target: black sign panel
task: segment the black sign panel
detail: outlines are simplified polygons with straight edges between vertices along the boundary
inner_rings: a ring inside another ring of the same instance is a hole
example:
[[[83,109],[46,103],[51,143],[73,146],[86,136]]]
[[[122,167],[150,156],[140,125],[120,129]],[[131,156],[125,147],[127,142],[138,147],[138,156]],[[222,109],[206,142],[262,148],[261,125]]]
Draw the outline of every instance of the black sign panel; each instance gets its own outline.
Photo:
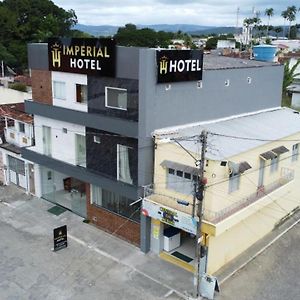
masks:
[[[54,239],[54,251],[58,251],[59,250],[67,247],[68,246],[67,237],[67,226],[65,225],[54,229],[53,231]]]
[[[157,68],[157,83],[165,83],[187,81],[195,81],[202,80],[203,58],[203,50],[161,50],[156,52]]]
[[[84,39],[78,38],[48,38],[48,45],[49,70],[54,71],[68,72],[104,76],[115,77],[116,47],[115,40],[105,38],[101,39],[89,38]]]

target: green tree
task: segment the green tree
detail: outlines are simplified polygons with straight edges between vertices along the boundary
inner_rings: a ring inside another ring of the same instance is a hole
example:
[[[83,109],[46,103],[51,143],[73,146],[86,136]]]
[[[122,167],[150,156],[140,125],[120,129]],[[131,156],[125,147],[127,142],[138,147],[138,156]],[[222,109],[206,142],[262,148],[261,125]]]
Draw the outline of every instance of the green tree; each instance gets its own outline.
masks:
[[[274,30],[276,34],[277,38],[278,38],[279,33],[283,31],[283,30],[281,26],[278,26],[274,28]]]
[[[26,68],[27,60],[26,48],[28,42],[35,42],[44,41],[51,36],[71,36],[72,32],[71,27],[77,23],[77,18],[74,10],[65,11],[65,10],[57,6],[51,0],[5,0],[0,3],[0,41],[6,48],[8,52],[16,58],[15,66]]]
[[[273,15],[274,17],[274,9],[272,8],[267,8],[265,11],[265,15],[268,16],[267,32],[267,36],[269,36],[269,33],[270,19]]]
[[[288,86],[292,84],[295,79],[295,77],[300,75],[300,73],[295,73],[297,68],[300,64],[300,59],[298,59],[296,63],[290,68],[290,63],[288,60],[284,65],[284,72],[283,85],[282,90],[283,88],[283,94],[286,94],[287,88]]]

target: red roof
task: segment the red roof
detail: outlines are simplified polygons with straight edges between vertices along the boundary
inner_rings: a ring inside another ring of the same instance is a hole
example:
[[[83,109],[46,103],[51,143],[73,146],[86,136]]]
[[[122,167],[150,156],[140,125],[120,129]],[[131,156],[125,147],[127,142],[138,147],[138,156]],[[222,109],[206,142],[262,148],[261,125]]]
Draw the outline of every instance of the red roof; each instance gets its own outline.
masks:
[[[32,124],[33,122],[33,117],[25,112],[24,105],[24,103],[16,103],[12,104],[6,104],[0,105],[0,117],[8,117],[22,122]]]

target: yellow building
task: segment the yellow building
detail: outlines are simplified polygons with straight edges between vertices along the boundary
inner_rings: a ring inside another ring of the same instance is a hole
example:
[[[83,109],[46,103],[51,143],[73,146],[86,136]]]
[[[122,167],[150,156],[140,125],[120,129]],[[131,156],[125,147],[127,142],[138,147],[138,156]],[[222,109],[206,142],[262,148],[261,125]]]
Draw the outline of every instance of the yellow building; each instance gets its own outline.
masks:
[[[208,133],[205,166],[205,176],[208,180],[205,191],[202,229],[203,241],[207,248],[207,273],[213,273],[240,254],[257,241],[262,238],[287,217],[298,209],[300,204],[299,150],[300,136],[300,116],[298,112],[287,108],[276,108],[227,118],[154,131],[155,145],[155,159],[154,184],[145,188],[142,213],[151,217],[151,250],[167,259],[178,263],[186,269],[193,271],[195,254],[195,238],[197,219],[194,215],[194,181],[198,178],[199,170],[197,166],[200,158],[201,146],[199,135],[204,130]]]

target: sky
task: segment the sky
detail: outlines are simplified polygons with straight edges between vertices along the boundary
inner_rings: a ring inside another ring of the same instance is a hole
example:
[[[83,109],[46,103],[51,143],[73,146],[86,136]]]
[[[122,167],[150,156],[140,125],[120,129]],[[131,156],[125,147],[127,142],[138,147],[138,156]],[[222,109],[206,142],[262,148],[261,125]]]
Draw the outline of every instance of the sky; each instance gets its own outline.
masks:
[[[79,24],[92,25],[112,25],[121,26],[129,23],[146,25],[155,24],[189,24],[213,26],[236,26],[237,22],[237,11],[239,7],[239,26],[241,26],[244,18],[249,17],[253,17],[253,11],[260,11],[260,17],[265,25],[267,22],[267,18],[264,14],[266,8],[274,8],[274,15],[271,19],[271,25],[283,25],[284,21],[281,16],[281,12],[291,5],[300,6],[298,0],[275,0],[271,1],[261,0],[195,0],[129,0],[51,0],[57,5],[67,10],[74,9],[78,18]],[[297,21],[300,22],[300,13],[299,11]]]

